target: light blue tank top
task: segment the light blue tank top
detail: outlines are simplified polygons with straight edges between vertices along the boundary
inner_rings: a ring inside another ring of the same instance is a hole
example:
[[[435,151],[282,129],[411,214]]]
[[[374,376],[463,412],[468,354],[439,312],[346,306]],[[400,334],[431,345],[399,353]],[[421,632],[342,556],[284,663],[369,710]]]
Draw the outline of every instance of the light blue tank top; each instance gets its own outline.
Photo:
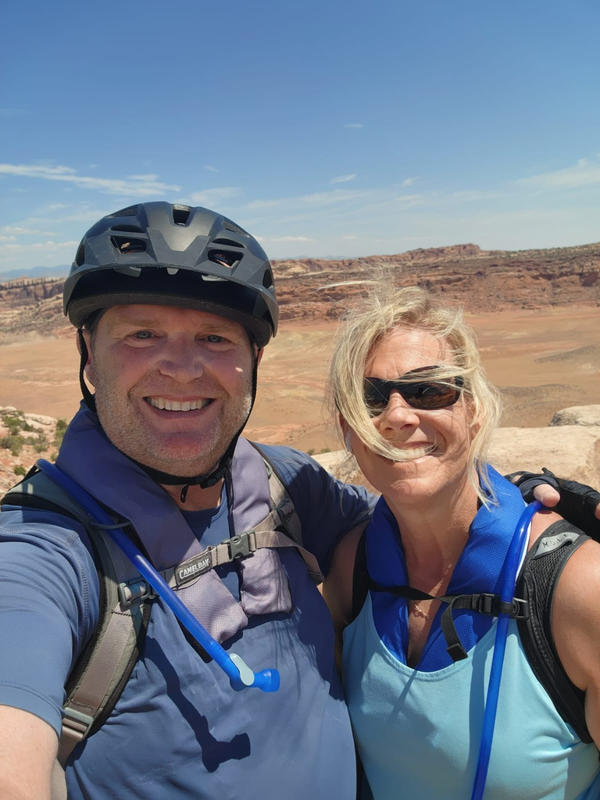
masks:
[[[344,633],[343,665],[346,694],[361,759],[375,800],[467,800],[471,795],[479,747],[486,694],[496,632],[496,622],[469,651],[469,658],[433,671],[414,670],[399,660],[382,642],[374,623],[371,599],[369,594],[359,615]],[[551,700],[534,675],[521,646],[515,621],[510,622],[491,757],[484,800],[598,800],[600,796],[600,764],[596,746],[583,744],[556,711]]]

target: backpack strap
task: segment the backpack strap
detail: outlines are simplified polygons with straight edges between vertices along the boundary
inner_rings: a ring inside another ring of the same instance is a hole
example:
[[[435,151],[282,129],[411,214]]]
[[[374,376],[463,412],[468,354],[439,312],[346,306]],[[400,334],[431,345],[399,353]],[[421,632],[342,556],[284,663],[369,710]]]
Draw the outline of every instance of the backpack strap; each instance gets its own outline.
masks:
[[[74,518],[84,526],[90,541],[93,559],[98,571],[100,593],[98,625],[93,635],[82,651],[67,680],[58,758],[63,767],[77,744],[100,727],[112,710],[135,664],[151,611],[149,600],[153,598],[137,572],[117,545],[97,527],[84,509],[65,491],[40,471],[32,470],[24,480],[5,495],[1,504],[54,511]]]
[[[357,617],[363,607],[369,588],[369,582],[370,580],[367,567],[366,548],[366,525],[362,533],[358,542],[355,557],[353,573],[351,616],[349,623]]]
[[[324,579],[318,563],[313,554],[303,547],[302,528],[300,519],[282,478],[274,465],[269,460],[260,446],[254,442],[249,443],[261,454],[268,475],[271,512],[255,529],[261,543],[260,547],[295,547],[305,562],[310,575],[316,584],[320,584]]]
[[[314,582],[318,584],[324,580],[316,557],[288,535],[277,528],[281,524],[279,515],[274,508],[265,519],[254,528],[209,547],[176,566],[161,573],[170,586],[178,588],[191,582],[209,570],[247,556],[262,548],[294,548],[301,555]]]
[[[155,595],[117,545],[69,494],[34,466],[21,482],[5,495],[1,504],[51,511],[74,518],[86,529],[91,547],[91,553],[98,571],[100,592],[98,624],[94,633],[80,654],[68,678],[65,688],[62,729],[59,746],[59,761],[64,766],[75,747],[84,739],[99,728],[111,713],[136,663],[151,613],[151,601]],[[161,573],[172,587],[190,582],[212,568],[247,556],[261,548],[295,548],[304,560],[312,579],[317,585],[324,579],[315,556],[303,547],[301,524],[293,503],[280,476],[258,447],[254,445],[261,454],[267,471],[271,509],[268,515],[253,528],[205,550],[182,563]]]
[[[509,603],[503,603],[499,595],[491,593],[479,593],[455,595],[434,596],[407,585],[383,585],[373,580],[368,572],[366,549],[366,534],[364,530],[358,542],[354,564],[352,606],[350,622],[358,616],[369,591],[389,593],[412,600],[437,600],[446,604],[440,623],[447,647],[447,652],[455,662],[467,658],[467,653],[459,638],[452,616],[454,610],[466,610],[495,617],[502,613],[516,620],[525,619],[529,615],[528,602],[516,597]]]
[[[555,646],[551,623],[552,605],[556,585],[569,558],[589,537],[566,520],[561,520],[550,525],[529,550],[517,582],[516,592],[529,602],[530,611],[529,618],[518,620],[519,635],[529,662],[536,676],[547,692],[564,721],[571,725],[581,740],[588,743],[593,742],[585,721],[584,699],[586,694],[572,683],[562,666]]]

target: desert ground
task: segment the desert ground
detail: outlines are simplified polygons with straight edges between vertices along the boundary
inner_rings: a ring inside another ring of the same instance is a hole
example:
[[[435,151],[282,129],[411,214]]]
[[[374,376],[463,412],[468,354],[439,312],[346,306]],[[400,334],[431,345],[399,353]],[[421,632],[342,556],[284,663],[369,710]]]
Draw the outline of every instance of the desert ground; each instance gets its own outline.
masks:
[[[491,379],[502,391],[504,402],[503,426],[538,427],[547,425],[555,412],[570,405],[600,404],[600,308],[591,306],[510,311],[473,315],[466,317],[477,333],[485,367]],[[340,448],[335,429],[323,399],[328,360],[337,326],[335,322],[294,322],[284,321],[274,342],[267,348],[260,367],[258,396],[247,433],[258,441],[286,444],[316,453]],[[0,406],[13,406],[23,411],[69,419],[77,408],[80,396],[77,377],[78,363],[74,336],[66,333],[60,336],[30,338],[0,344]]]

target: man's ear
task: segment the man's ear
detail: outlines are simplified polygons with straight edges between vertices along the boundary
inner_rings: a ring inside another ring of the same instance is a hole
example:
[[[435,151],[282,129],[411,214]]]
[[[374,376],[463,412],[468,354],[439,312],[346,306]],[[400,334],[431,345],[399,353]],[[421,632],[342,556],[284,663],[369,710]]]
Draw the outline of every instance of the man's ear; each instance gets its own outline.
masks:
[[[83,366],[85,376],[92,385],[95,385],[94,378],[94,370],[92,360],[92,335],[88,330],[81,328],[78,329],[77,344],[79,353],[82,358],[85,356],[85,363]]]

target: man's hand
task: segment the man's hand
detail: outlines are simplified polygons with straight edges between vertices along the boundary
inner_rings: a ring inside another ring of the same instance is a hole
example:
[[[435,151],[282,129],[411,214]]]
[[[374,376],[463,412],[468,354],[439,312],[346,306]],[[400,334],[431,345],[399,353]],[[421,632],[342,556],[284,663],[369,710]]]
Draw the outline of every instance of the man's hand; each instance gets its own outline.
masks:
[[[519,487],[525,500],[529,501],[535,498],[547,507],[554,508],[567,520],[580,528],[594,538],[600,540],[600,493],[591,487],[577,482],[556,477],[551,471],[543,468],[541,473],[519,472],[506,476],[509,480]]]

